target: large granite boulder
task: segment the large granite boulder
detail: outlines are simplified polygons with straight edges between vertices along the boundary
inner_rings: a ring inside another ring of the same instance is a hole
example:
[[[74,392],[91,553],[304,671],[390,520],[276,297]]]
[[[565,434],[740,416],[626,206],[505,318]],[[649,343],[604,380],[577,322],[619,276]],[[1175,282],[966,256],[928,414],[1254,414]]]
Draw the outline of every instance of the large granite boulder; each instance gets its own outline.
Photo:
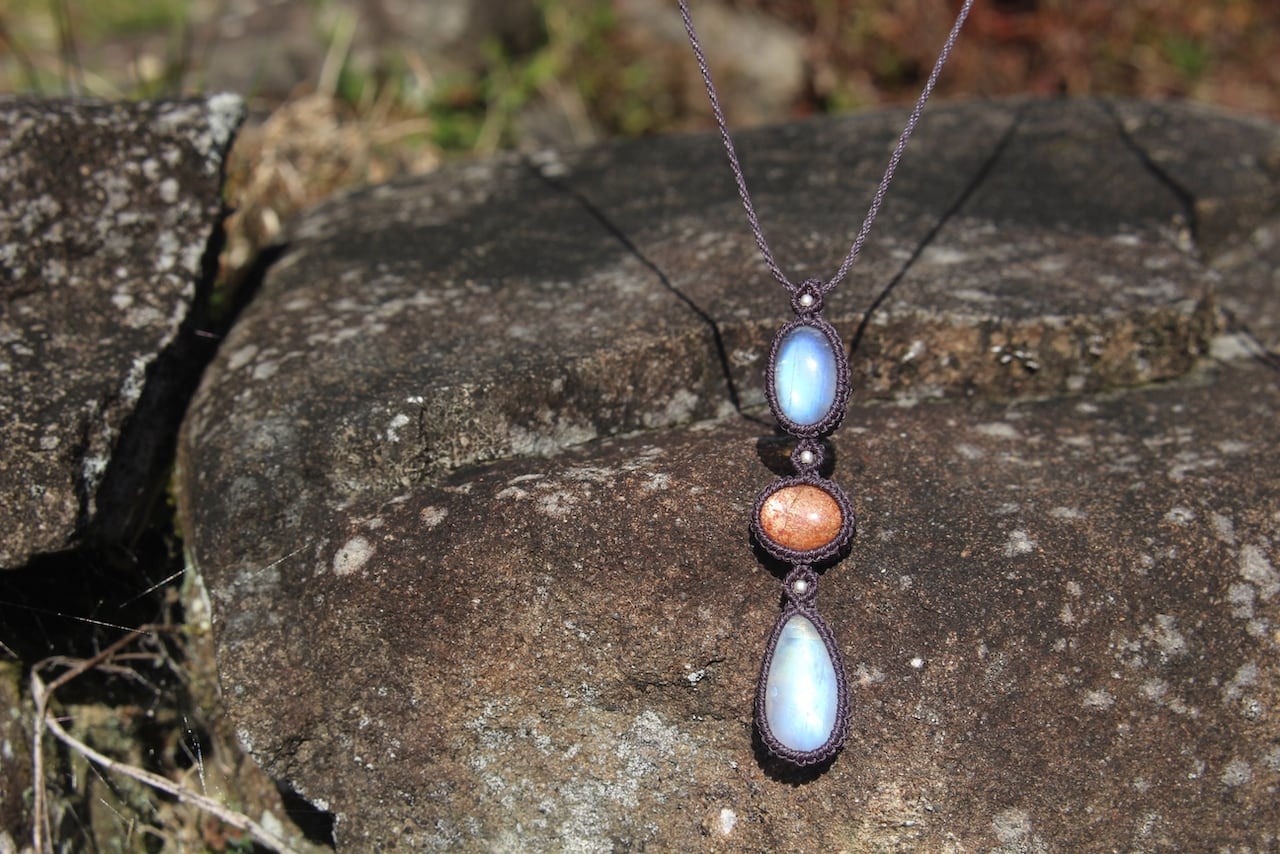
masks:
[[[132,104],[0,98],[0,180],[6,188],[6,203],[0,211],[0,529],[0,569],[21,566],[35,555],[72,548],[93,535],[123,543],[138,530],[171,458],[176,427],[202,365],[181,347],[194,331],[197,288],[210,286],[220,224],[222,162],[244,108],[238,96],[217,95],[198,100]]]
[[[754,554],[745,521],[755,496],[787,463],[762,406],[760,371],[772,332],[789,316],[785,296],[761,268],[714,136],[647,140],[528,160],[502,158],[348,196],[303,217],[204,378],[179,442],[180,519],[213,626],[222,684],[243,743],[267,770],[335,817],[339,847],[607,850],[1047,850],[1265,847],[1280,822],[1280,721],[1276,648],[1280,641],[1280,455],[1273,437],[1280,396],[1274,370],[1243,357],[1266,346],[1278,312],[1260,237],[1277,226],[1276,126],[1186,106],[1103,102],[1017,102],[940,107],[929,111],[853,279],[829,298],[827,316],[850,340],[857,402],[834,441],[834,478],[850,491],[862,522],[849,559],[824,574],[820,600],[852,671],[852,742],[822,774],[794,775],[763,757],[752,736],[751,706],[758,661],[778,607],[777,569]],[[828,274],[840,261],[904,116],[890,112],[743,133],[743,157],[771,243],[793,276]],[[1220,298],[1252,325],[1221,329]]]

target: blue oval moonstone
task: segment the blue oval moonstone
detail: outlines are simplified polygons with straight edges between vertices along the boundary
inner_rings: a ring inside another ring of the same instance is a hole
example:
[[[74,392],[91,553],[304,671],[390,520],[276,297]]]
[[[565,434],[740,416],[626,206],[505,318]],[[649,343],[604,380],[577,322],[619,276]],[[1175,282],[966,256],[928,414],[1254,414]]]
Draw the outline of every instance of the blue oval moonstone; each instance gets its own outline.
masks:
[[[811,621],[799,614],[788,619],[778,637],[766,679],[765,694],[765,715],[769,731],[780,744],[795,751],[813,751],[823,746],[831,737],[837,724],[838,692],[837,675],[826,645]]]
[[[796,425],[807,427],[823,420],[834,404],[837,388],[837,361],[830,339],[820,329],[807,325],[799,325],[786,334],[778,347],[774,369],[774,388],[777,404],[783,415]]]

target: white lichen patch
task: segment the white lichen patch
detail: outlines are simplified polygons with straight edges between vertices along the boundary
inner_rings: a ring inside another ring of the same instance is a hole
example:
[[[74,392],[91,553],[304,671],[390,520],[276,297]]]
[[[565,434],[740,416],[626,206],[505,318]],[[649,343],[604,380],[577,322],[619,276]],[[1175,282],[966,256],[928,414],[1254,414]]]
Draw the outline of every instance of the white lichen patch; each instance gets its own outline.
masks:
[[[1280,578],[1267,556],[1257,545],[1249,544],[1241,549],[1239,561],[1239,575],[1256,586],[1259,597],[1264,601],[1270,600],[1280,589]]]
[[[423,525],[428,529],[434,528],[441,524],[448,515],[448,509],[434,506],[427,506],[422,509],[419,514],[419,518]]]
[[[699,406],[699,397],[687,389],[677,389],[667,402],[661,411],[649,412],[644,415],[643,420],[646,427],[655,428],[679,424],[692,420]]]
[[[1085,708],[1094,709],[1106,709],[1114,705],[1115,699],[1114,695],[1105,690],[1094,690],[1086,691],[1082,698],[1082,704]]]
[[[670,488],[672,478],[668,473],[658,472],[650,475],[643,485],[643,488],[647,491],[660,491]]]
[[[1245,760],[1237,758],[1228,763],[1221,774],[1221,783],[1229,788],[1239,786],[1249,782],[1253,775],[1251,765]]]
[[[998,848],[992,849],[992,854],[1047,854],[1049,849],[1043,839],[1033,832],[1033,824],[1030,814],[1023,809],[1011,808],[998,813],[992,820],[992,830],[1000,844]]]
[[[1161,678],[1150,678],[1143,681],[1138,689],[1139,695],[1156,705],[1161,706],[1176,714],[1186,716],[1194,719],[1199,717],[1201,711],[1196,707],[1190,706],[1181,698],[1173,694],[1170,684]]]
[[[945,246],[930,246],[920,255],[919,263],[947,266],[965,263],[971,256],[963,250]]]
[[[1011,532],[1003,548],[1003,554],[1007,557],[1014,557],[1030,553],[1035,550],[1036,543],[1025,530],[1018,529]]]
[[[541,495],[537,498],[536,503],[538,510],[547,516],[557,519],[566,519],[573,513],[579,497],[567,491],[557,491]]]
[[[989,304],[996,301],[996,296],[988,292],[979,290],[974,288],[956,288],[950,292],[952,297],[959,300],[972,303]]]
[[[147,370],[151,363],[150,359],[143,357],[135,357],[131,362],[130,368],[120,387],[120,396],[131,408],[140,398],[144,390]]]
[[[1176,616],[1159,613],[1156,617],[1155,625],[1144,626],[1142,631],[1145,636],[1156,643],[1160,650],[1163,657],[1167,659],[1181,656],[1187,653],[1188,645],[1184,636],[1178,631]]]
[[[1184,506],[1174,506],[1164,515],[1164,520],[1169,523],[1180,527],[1184,527],[1188,525],[1196,519],[1196,515],[1193,510]]]
[[[1256,358],[1256,343],[1248,334],[1221,334],[1213,336],[1210,342],[1210,356],[1214,361],[1225,362]]]
[[[529,491],[517,486],[509,486],[496,493],[495,498],[503,500],[521,500],[526,498],[530,495]]]
[[[1054,519],[1064,521],[1078,521],[1087,518],[1085,513],[1077,508],[1062,506],[1053,507],[1049,512],[1049,516]]]
[[[551,457],[566,448],[584,444],[598,437],[597,429],[588,424],[578,424],[555,415],[548,410],[540,414],[543,427],[533,430],[517,425],[511,425],[507,431],[508,440],[511,453],[520,456],[534,456]]]
[[[1014,425],[1004,422],[988,422],[982,424],[976,425],[973,429],[982,435],[992,438],[1012,440],[1016,440],[1021,438],[1021,434]]]
[[[411,423],[411,417],[403,413],[397,413],[390,421],[385,432],[385,435],[388,442],[398,442],[400,439],[400,431],[405,427]]]
[[[1217,539],[1222,542],[1230,545],[1234,545],[1236,541],[1234,527],[1234,523],[1231,517],[1215,512],[1210,515],[1210,523],[1214,534]]]
[[[348,541],[335,553],[332,563],[333,570],[336,575],[343,576],[349,575],[361,569],[373,555],[375,549],[369,541],[362,536],[355,536]]]
[[[1175,455],[1173,464],[1169,467],[1168,477],[1176,483],[1184,481],[1189,475],[1203,469],[1218,467],[1221,461],[1215,457],[1207,457],[1192,451],[1182,451]]]
[[[180,188],[177,180],[172,177],[168,177],[160,181],[156,188],[161,200],[165,203],[170,205],[174,204],[179,200]]]
[[[1158,703],[1162,702],[1169,690],[1169,686],[1163,679],[1152,678],[1144,681],[1139,688],[1139,693],[1148,700]]]
[[[91,495],[95,494],[106,471],[109,460],[107,456],[100,454],[85,455],[81,467],[81,476],[87,492]],[[96,508],[96,502],[91,501],[92,508]]]
[[[1259,679],[1259,668],[1256,662],[1248,662],[1238,667],[1232,678],[1223,688],[1222,693],[1224,702],[1234,701],[1241,697],[1245,688],[1255,685]]]
[[[1253,619],[1255,614],[1254,609],[1256,594],[1255,588],[1250,584],[1242,582],[1234,582],[1228,589],[1227,599],[1231,609],[1232,616],[1238,619]]]
[[[869,665],[864,662],[860,662],[853,669],[853,681],[860,687],[866,687],[884,682],[887,677],[884,671],[872,665]]]
[[[256,381],[264,381],[275,376],[279,369],[279,363],[272,360],[265,360],[255,365],[251,373],[252,379]]]
[[[227,359],[226,366],[229,371],[236,371],[246,366],[255,359],[259,351],[258,345],[250,344],[237,349],[230,354]]]

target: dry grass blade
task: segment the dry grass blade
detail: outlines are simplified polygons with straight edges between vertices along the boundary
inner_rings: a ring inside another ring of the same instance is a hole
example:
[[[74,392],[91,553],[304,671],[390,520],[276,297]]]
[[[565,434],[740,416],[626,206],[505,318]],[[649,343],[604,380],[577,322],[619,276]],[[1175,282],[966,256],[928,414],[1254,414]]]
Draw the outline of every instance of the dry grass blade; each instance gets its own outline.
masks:
[[[30,687],[36,711],[33,744],[34,813],[33,830],[33,847],[40,854],[53,850],[45,792],[42,741],[46,731],[71,749],[107,772],[121,774],[213,815],[222,822],[245,833],[260,844],[276,851],[293,854],[294,850],[286,840],[247,816],[165,777],[111,758],[68,733],[57,719],[49,714],[48,707],[55,691],[77,677],[108,662],[112,657],[139,638],[158,631],[173,630],[171,626],[144,626],[129,633],[90,658],[76,661],[62,656],[40,662],[31,669]],[[41,668],[52,664],[70,666],[68,670],[46,684],[40,675]]]

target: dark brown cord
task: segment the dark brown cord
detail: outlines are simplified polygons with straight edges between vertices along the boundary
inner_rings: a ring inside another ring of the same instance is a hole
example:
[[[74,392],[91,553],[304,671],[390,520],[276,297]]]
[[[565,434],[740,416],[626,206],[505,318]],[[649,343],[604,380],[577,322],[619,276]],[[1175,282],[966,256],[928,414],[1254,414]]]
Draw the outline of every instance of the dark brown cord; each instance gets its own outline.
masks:
[[[936,85],[943,67],[953,50],[961,29],[975,0],[965,0],[923,89],[901,134],[860,228],[845,258],[834,276],[822,286],[822,293],[829,292],[844,280],[860,253],[878,214],[907,144],[917,125],[925,105]],[[698,38],[686,0],[677,0],[689,40],[704,83],[718,128],[751,229],[761,254],[773,277],[788,290],[796,289],[775,260],[759,222],[711,75],[702,47]]]

